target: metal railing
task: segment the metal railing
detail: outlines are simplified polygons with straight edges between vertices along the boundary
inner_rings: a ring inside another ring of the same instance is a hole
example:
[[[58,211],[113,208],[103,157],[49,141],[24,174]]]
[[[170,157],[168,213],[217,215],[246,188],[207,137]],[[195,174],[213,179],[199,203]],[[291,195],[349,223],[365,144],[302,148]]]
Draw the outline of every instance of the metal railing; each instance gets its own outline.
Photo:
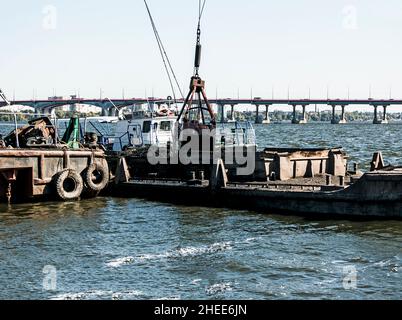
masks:
[[[250,122],[241,123],[236,121],[234,127],[228,127],[223,124],[219,127],[217,127],[217,136],[221,138],[216,140],[218,144],[231,145],[256,145],[256,138],[254,128]]]

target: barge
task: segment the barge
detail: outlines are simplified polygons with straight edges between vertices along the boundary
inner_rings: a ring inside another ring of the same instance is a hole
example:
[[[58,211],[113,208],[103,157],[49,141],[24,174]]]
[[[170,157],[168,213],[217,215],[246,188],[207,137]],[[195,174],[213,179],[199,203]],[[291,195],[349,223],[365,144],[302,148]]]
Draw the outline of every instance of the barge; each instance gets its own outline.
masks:
[[[81,197],[93,197],[98,195],[107,185],[109,181],[109,170],[104,151],[96,142],[96,138],[87,136],[87,141],[81,144],[79,137],[78,119],[72,119],[63,137],[59,139],[57,127],[49,118],[43,117],[29,121],[27,125],[20,127],[15,123],[15,130],[4,138],[0,137],[0,202],[27,202],[35,200],[46,200],[50,199],[68,201],[75,200]]]
[[[309,177],[295,178],[285,181],[248,182],[240,181],[232,181],[228,179],[227,170],[222,160],[213,166],[208,180],[194,179],[135,178],[130,176],[130,169],[123,157],[116,170],[115,183],[111,191],[116,195],[121,196],[147,198],[148,199],[195,206],[207,206],[254,210],[262,213],[273,214],[290,214],[318,218],[343,218],[348,217],[368,219],[374,218],[387,219],[402,219],[402,168],[390,168],[365,173],[360,176],[351,175],[335,177],[330,175],[320,175],[313,178]]]
[[[158,139],[144,143],[145,139],[135,139],[139,132],[146,133],[152,132],[152,121],[148,121],[150,125],[136,128],[130,127],[129,123],[122,123],[120,135],[115,138],[127,137],[124,141],[127,145],[117,144],[107,157],[111,173],[110,193],[117,196],[138,197],[197,206],[209,206],[253,210],[265,213],[281,214],[295,214],[310,217],[341,217],[402,219],[402,168],[385,167],[381,153],[374,154],[370,172],[361,173],[355,163],[352,170],[348,170],[348,156],[341,148],[311,149],[268,148],[262,151],[258,151],[252,127],[235,124],[228,130],[219,130],[214,112],[205,93],[205,82],[199,75],[201,56],[201,32],[199,19],[195,55],[194,73],[190,81],[189,91],[175,120],[174,127],[164,145],[158,145]],[[159,134],[155,123],[155,134]]]

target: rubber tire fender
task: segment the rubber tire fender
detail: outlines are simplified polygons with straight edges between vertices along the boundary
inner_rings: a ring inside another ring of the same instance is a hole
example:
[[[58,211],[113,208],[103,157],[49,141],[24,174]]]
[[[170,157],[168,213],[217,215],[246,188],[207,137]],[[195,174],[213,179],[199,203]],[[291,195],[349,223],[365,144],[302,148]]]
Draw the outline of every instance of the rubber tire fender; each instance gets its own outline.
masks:
[[[66,169],[56,174],[54,181],[57,196],[61,199],[65,201],[75,200],[81,197],[84,186],[83,179],[75,170],[71,169]],[[69,179],[74,182],[74,188],[72,191],[66,190],[65,185],[65,180]]]
[[[100,163],[92,163],[83,173],[83,178],[85,183],[89,190],[96,191],[98,192],[103,190],[107,185],[109,182],[109,172],[108,167]],[[99,176],[94,178],[94,173]]]

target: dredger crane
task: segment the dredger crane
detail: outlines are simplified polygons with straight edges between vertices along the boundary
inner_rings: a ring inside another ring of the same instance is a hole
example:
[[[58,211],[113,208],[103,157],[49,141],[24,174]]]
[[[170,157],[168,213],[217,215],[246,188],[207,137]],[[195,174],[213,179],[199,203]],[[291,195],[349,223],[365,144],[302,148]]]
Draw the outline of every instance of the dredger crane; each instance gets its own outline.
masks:
[[[194,129],[198,131],[207,128],[212,129],[216,127],[216,122],[215,115],[209,102],[205,90],[205,81],[200,78],[199,71],[201,63],[201,55],[202,51],[201,38],[201,21],[206,2],[206,1],[199,0],[199,14],[197,32],[197,36],[194,67],[194,72],[190,82],[190,89],[178,116],[177,121],[182,124],[182,129]],[[209,121],[207,120],[209,115]]]
[[[178,130],[178,138],[182,129],[193,129],[200,133],[204,129],[212,129],[216,128],[216,122],[215,115],[209,102],[205,90],[205,81],[200,78],[199,71],[201,63],[201,53],[202,49],[201,40],[201,21],[204,10],[206,4],[206,0],[199,0],[199,10],[197,32],[194,67],[194,72],[190,82],[189,91],[185,100],[170,61],[157,29],[149,7],[146,0],[144,0],[145,5],[148,13],[158,46],[166,72],[168,76],[174,99],[175,104],[176,102],[176,97],[174,87],[174,81],[184,101],[177,118]]]

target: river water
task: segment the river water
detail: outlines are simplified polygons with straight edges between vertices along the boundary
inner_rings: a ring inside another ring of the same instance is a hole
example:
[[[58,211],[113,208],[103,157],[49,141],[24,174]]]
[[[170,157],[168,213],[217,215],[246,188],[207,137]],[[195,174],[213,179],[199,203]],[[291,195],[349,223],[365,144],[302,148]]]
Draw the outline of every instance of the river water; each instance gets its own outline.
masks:
[[[338,220],[308,220],[298,217],[259,214],[247,211],[179,206],[137,199],[100,198],[69,203],[45,203],[7,206],[0,205],[0,299],[402,299],[402,221],[374,221],[362,222]],[[302,126],[283,124],[267,126],[256,126],[259,146],[326,147],[342,147],[363,167],[367,167],[373,152],[383,149],[386,162],[401,163],[402,125],[388,125],[376,126],[367,124],[345,125],[313,124]]]

